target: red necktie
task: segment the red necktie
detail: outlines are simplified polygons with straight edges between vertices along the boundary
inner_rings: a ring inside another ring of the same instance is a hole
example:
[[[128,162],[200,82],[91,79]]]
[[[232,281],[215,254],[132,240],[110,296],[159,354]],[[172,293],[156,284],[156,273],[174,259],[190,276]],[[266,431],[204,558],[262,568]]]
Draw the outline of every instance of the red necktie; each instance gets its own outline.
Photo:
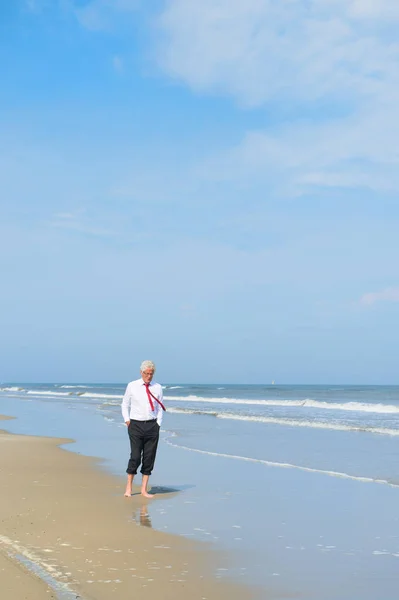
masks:
[[[159,400],[159,399],[154,396],[151,392],[149,388],[150,383],[146,383],[143,385],[145,385],[148,398],[150,405],[152,411],[154,411],[154,405],[152,399],[152,398],[161,406],[164,411],[166,411],[166,409],[164,405]]]

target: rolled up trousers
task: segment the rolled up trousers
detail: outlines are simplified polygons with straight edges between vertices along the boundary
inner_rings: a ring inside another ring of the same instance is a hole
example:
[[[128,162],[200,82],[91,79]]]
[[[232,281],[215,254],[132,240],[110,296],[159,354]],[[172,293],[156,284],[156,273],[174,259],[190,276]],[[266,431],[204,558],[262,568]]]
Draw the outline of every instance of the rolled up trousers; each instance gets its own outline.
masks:
[[[155,419],[148,421],[143,421],[131,420],[128,429],[131,449],[131,453],[126,472],[129,474],[136,474],[140,464],[142,464],[141,471],[142,475],[151,475],[154,466],[159,438],[160,427]]]

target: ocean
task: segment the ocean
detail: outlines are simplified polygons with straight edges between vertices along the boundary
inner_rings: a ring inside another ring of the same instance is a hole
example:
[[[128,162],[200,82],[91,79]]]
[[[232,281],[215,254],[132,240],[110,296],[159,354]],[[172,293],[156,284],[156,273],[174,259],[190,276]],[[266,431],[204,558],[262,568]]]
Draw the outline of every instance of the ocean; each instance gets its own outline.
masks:
[[[164,492],[162,498],[145,504],[140,514],[131,516],[142,524],[200,540],[227,555],[226,568],[215,573],[218,578],[231,578],[256,586],[260,599],[272,593],[281,598],[314,598],[320,600],[396,600],[399,581],[399,386],[359,386],[207,385],[174,383],[163,386],[167,412],[164,417],[157,463],[151,481],[156,490]],[[7,429],[15,432],[73,438],[77,442],[66,446],[68,450],[100,457],[104,468],[118,474],[124,474],[128,457],[128,440],[120,409],[125,384],[66,383],[34,384],[0,384],[0,413],[17,416],[17,420],[5,423]]]

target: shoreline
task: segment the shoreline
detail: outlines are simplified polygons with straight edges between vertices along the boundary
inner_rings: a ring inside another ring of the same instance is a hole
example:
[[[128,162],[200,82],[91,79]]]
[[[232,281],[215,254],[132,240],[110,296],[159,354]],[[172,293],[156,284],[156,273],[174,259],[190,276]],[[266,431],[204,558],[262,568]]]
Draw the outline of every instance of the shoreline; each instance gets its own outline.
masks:
[[[146,505],[157,501],[156,497],[148,501],[139,494],[123,498],[124,480],[100,469],[100,459],[80,455],[61,448],[59,444],[74,443],[71,439],[39,437],[15,434],[2,430],[0,434],[0,484],[5,493],[0,497],[0,509],[3,516],[0,534],[0,581],[27,589],[29,600],[40,600],[46,592],[49,598],[72,598],[71,592],[82,599],[101,600],[124,597],[130,593],[150,593],[161,599],[169,600],[186,598],[215,600],[225,596],[235,600],[255,598],[255,590],[236,583],[218,580],[216,576],[217,569],[223,569],[225,557],[203,543],[151,529],[146,521]],[[10,589],[9,597],[24,598],[20,591]],[[134,519],[135,512],[140,514],[141,526]],[[155,495],[162,498],[169,490]],[[21,576],[17,578],[12,574],[18,571]],[[5,421],[14,417],[0,417]]]
[[[112,505],[105,499],[107,511],[124,518],[134,544],[128,548],[135,551],[138,535],[151,527],[159,532],[167,532],[194,543],[205,563],[195,570],[209,580],[246,586],[258,599],[275,598],[316,597],[320,600],[341,600],[344,594],[354,600],[374,600],[382,595],[386,600],[396,598],[398,580],[399,536],[397,512],[398,488],[379,484],[376,479],[398,484],[398,452],[396,438],[362,432],[311,429],[232,419],[218,419],[203,413],[177,414],[171,411],[161,434],[161,445],[156,467],[150,481],[158,495],[145,506],[141,504],[139,495]],[[88,466],[117,477],[115,489],[108,493],[119,496],[125,489],[125,470],[129,447],[126,429],[120,418],[120,404],[113,400],[114,388],[87,388],[90,396],[68,396],[55,387],[44,384],[29,393],[0,393],[0,413],[16,416],[2,425],[15,434],[76,440],[62,448],[66,453],[100,459]],[[360,426],[399,427],[399,419],[391,410],[393,403],[399,409],[399,388],[369,395],[361,388],[354,396],[344,390],[337,395],[325,389],[317,399],[329,401],[328,407],[338,400],[370,403],[382,413],[370,417],[368,412],[345,414],[325,410],[324,419],[329,423],[345,421]],[[248,410],[235,405],[235,389],[211,390],[205,395],[199,389],[176,390],[191,402],[196,394],[206,397],[200,408],[222,394],[231,405],[228,409],[240,417]],[[287,408],[254,409],[255,414],[285,416],[292,413],[301,419],[301,413],[289,403]],[[88,511],[96,511],[96,496],[106,496],[107,490],[101,483],[86,502]],[[95,553],[102,557],[103,539],[94,548],[94,558],[86,550],[86,539],[73,541],[75,547],[84,546],[87,558],[97,564]],[[57,475],[55,479],[73,503],[76,493],[72,483]],[[144,565],[144,570],[131,572],[144,578],[159,573],[158,565]],[[103,569],[110,580],[119,576],[112,569],[130,566],[109,564],[109,556]],[[134,582],[148,585],[142,591],[136,586],[140,599],[154,585],[143,578]],[[245,397],[263,400],[264,390],[258,389]],[[294,390],[287,402],[291,403],[302,396],[301,390]],[[77,566],[79,578],[89,565]],[[185,579],[184,566],[174,579]],[[71,572],[68,564],[74,557],[67,556],[65,571]],[[352,478],[336,477],[337,473],[345,473]],[[103,571],[95,579],[105,579]],[[310,414],[318,418],[317,410]]]
[[[56,599],[57,596],[53,589],[47,585],[46,581],[41,578],[31,571],[26,568],[17,558],[2,550],[2,545],[0,541],[0,578],[2,591],[7,598],[34,600],[41,600],[44,598]]]

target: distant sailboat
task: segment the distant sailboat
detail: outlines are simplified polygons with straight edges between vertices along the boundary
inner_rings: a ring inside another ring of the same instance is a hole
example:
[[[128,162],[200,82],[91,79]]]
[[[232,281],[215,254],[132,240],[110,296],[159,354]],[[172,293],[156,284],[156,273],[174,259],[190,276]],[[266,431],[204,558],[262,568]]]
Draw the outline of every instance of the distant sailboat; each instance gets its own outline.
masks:
[[[272,381],[272,385],[275,385],[275,381],[273,379]]]

